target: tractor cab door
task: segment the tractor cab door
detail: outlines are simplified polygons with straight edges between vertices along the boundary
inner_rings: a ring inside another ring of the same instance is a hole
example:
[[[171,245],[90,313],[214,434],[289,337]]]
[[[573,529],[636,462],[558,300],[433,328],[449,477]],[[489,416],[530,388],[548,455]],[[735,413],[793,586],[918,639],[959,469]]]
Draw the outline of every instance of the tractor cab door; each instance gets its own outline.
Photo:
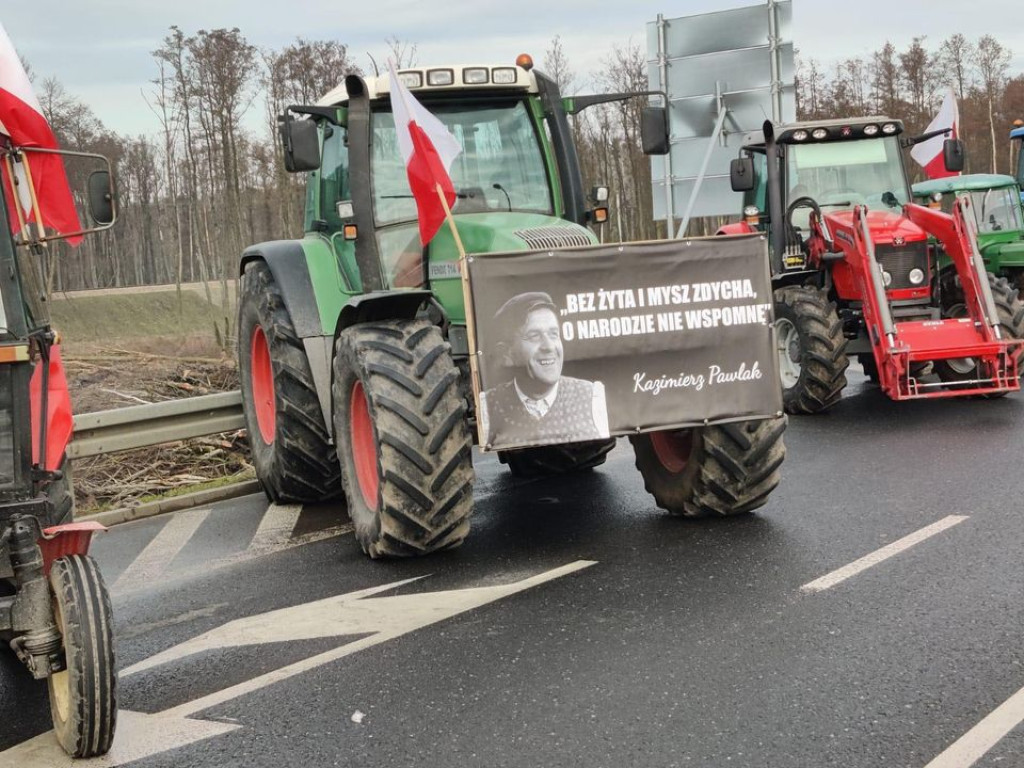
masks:
[[[305,232],[317,231],[329,240],[346,283],[350,286],[358,286],[360,282],[353,241],[344,239],[344,226],[350,222],[352,203],[349,156],[346,128],[321,121],[318,127],[322,144],[322,159],[320,168],[312,173],[311,182],[307,187],[307,196],[305,216]]]

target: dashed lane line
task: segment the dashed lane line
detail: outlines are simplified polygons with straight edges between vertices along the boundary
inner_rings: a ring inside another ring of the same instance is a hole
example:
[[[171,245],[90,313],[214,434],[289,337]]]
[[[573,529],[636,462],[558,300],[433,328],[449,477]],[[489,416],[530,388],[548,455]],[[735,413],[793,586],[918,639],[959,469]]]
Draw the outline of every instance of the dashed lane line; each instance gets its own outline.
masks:
[[[826,590],[932,537],[968,519],[967,516],[951,515],[939,521],[886,546],[839,569],[806,584],[800,588],[803,592],[814,593]]]
[[[127,591],[147,585],[162,574],[171,562],[185,546],[196,531],[211,513],[211,509],[205,508],[176,513],[114,583],[112,589],[119,591]]]
[[[262,518],[260,524],[249,545],[248,552],[252,554],[262,554],[277,550],[288,544],[292,533],[302,511],[302,504],[279,505],[271,502]]]
[[[1021,689],[929,763],[924,768],[970,768],[1005,736],[1024,721],[1024,689]]]

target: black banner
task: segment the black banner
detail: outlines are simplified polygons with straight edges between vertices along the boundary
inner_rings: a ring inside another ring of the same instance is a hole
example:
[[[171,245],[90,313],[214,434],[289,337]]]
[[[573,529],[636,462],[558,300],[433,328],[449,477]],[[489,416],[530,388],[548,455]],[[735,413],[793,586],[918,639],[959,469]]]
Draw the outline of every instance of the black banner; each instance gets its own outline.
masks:
[[[772,300],[766,240],[759,235],[594,246],[553,251],[530,251],[472,255],[467,258],[481,395],[477,408],[481,447],[490,450],[581,441],[640,432],[772,416],[782,411],[777,359],[772,334]]]

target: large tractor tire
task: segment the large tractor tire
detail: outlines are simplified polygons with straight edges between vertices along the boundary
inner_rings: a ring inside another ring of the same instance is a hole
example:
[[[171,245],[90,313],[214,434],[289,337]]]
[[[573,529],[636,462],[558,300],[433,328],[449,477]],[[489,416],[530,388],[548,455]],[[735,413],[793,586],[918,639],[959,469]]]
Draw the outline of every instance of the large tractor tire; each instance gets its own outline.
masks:
[[[517,478],[541,478],[590,469],[604,464],[608,454],[615,446],[616,439],[611,439],[568,444],[563,444],[498,452],[498,459],[508,466],[510,473]]]
[[[820,289],[808,286],[788,286],[777,289],[774,294],[775,320],[784,408],[789,414],[811,414],[823,412],[838,402],[847,383],[845,372],[849,364],[841,322],[834,305]]]
[[[466,403],[458,387],[459,372],[438,328],[426,320],[362,323],[343,330],[336,344],[333,392],[335,437],[345,493],[357,540],[370,558],[423,555],[459,546],[469,532],[474,474]]]
[[[48,684],[52,721],[58,742],[69,755],[76,758],[94,757],[108,753],[113,740],[117,712],[112,615],[109,595],[94,560],[88,556],[71,555],[58,558],[52,564],[49,577],[53,600],[56,623],[62,637],[66,668],[48,677]]]
[[[675,515],[687,517],[729,516],[747,513],[762,506],[780,481],[780,467],[785,457],[783,436],[787,423],[787,416],[772,419],[741,422],[671,431],[646,433],[629,437],[635,451],[636,465],[643,477],[646,490],[653,495],[658,506]]]
[[[268,266],[259,261],[248,264],[242,282],[239,317],[239,364],[244,415],[257,477],[270,500],[276,502],[314,502],[335,498],[341,494],[340,470],[321,408],[307,357],[279,288]]]
[[[999,318],[999,329],[1003,339],[1024,339],[1024,305],[1019,298],[1017,289],[1004,278],[986,272]],[[977,362],[974,358],[957,358],[945,360],[935,361],[935,372],[950,389],[965,388],[973,385],[965,383],[979,378]],[[952,318],[966,317],[968,313],[959,280],[955,280],[952,290],[943,293],[946,298],[942,317]],[[993,399],[1005,396],[1006,392],[983,395],[986,399]],[[1024,362],[1023,358],[1018,354],[1018,374]]]
[[[49,525],[60,525],[73,522],[74,516],[74,506],[73,485],[70,460],[65,456],[62,460],[60,468],[61,477],[51,482],[45,491],[51,505]]]

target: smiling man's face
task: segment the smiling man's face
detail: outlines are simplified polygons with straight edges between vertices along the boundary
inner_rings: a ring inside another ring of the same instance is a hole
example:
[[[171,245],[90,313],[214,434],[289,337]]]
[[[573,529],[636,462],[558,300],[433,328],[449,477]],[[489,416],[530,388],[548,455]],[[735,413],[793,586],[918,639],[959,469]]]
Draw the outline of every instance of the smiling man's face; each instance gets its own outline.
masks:
[[[521,386],[533,384],[535,392],[530,394],[543,394],[552,388],[560,378],[563,364],[563,350],[559,329],[558,320],[553,310],[547,307],[541,307],[530,312],[518,333],[512,340],[511,351],[514,365],[522,370],[526,381],[518,380]]]

